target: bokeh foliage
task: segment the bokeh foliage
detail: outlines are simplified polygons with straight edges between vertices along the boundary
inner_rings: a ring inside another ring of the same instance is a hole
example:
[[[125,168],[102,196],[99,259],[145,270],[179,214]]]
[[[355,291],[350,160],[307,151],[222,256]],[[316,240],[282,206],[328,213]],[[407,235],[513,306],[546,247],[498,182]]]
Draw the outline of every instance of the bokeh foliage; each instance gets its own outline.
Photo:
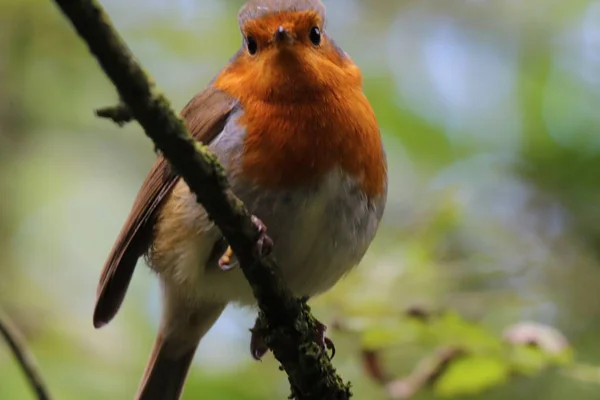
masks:
[[[600,383],[600,301],[599,219],[600,171],[600,3],[589,0],[564,2],[491,0],[487,1],[326,1],[330,15],[329,31],[363,69],[365,90],[379,117],[390,164],[390,198],[382,229],[364,262],[331,292],[315,301],[314,313],[330,324],[338,350],[335,362],[359,399],[386,399],[393,382],[428,366],[444,348],[461,350],[415,398],[548,399],[596,399]],[[96,281],[102,263],[154,156],[151,145],[134,124],[121,129],[93,117],[92,109],[115,103],[114,90],[52,3],[39,0],[2,0],[0,8],[0,303],[24,332],[57,399],[128,398],[135,390],[153,339],[159,311],[156,282],[147,270],[139,268],[123,310],[111,325],[97,332],[90,326]],[[103,2],[128,44],[178,108],[209,81],[241,43],[234,18],[241,1],[108,1]],[[252,311],[230,309],[202,345],[183,398],[238,399],[279,399],[287,395],[287,383],[270,358],[263,363],[251,362],[247,350]],[[0,346],[0,399],[25,399],[31,396],[15,364]],[[364,355],[376,352],[391,381],[388,388],[367,375]],[[507,343],[507,328],[532,328],[537,343]],[[406,310],[416,305],[432,314],[425,319],[407,315]]]

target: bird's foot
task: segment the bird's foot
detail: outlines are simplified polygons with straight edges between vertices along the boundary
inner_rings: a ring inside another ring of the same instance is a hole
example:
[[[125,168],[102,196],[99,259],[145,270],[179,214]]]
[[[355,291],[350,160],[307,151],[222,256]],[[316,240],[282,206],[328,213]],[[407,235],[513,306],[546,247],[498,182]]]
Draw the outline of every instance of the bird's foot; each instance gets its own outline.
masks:
[[[267,228],[265,224],[259,219],[254,214],[251,218],[252,222],[256,227],[258,231],[258,235],[255,246],[254,251],[257,258],[263,257],[267,255],[272,251],[273,243],[272,239],[266,234]],[[233,263],[231,262],[234,255],[233,249],[229,245],[218,261],[219,268],[223,271],[227,271],[237,266],[237,262]]]
[[[256,360],[260,361],[264,355],[268,352],[269,349],[264,340],[264,328],[261,324],[261,322],[258,317],[254,326],[251,330],[251,334],[250,349],[252,357]],[[334,357],[336,352],[334,343],[331,339],[327,337],[325,333],[327,329],[326,325],[317,320],[316,321],[315,340],[321,349],[325,353],[329,350],[331,350],[330,361]]]
[[[273,243],[272,239],[266,234],[267,228],[265,224],[256,216],[252,215],[251,219],[252,223],[256,226],[258,231],[258,235],[255,246],[255,255],[258,259],[267,255],[272,251]]]
[[[315,332],[315,338],[320,347],[323,352],[327,353],[328,350],[331,350],[331,354],[329,357],[330,361],[335,355],[336,351],[335,346],[332,340],[328,337],[326,335],[327,326],[315,319],[316,326],[317,328]]]
[[[221,270],[226,271],[227,271],[233,268],[238,264],[236,263],[231,264],[231,259],[234,255],[233,251],[230,246],[228,246],[224,253],[221,256],[218,261],[218,265]]]
[[[253,328],[251,330],[250,351],[253,358],[258,361],[261,361],[263,357],[268,351],[269,349],[265,342],[264,337],[264,327],[260,320],[260,317],[258,317]]]

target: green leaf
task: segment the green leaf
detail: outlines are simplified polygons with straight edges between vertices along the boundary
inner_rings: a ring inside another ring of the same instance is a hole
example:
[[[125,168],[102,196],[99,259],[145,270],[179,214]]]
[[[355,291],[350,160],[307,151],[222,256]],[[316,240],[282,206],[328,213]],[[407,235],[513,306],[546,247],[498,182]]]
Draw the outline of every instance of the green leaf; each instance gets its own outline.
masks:
[[[453,311],[445,314],[439,319],[430,324],[429,329],[429,333],[433,335],[436,344],[459,346],[464,347],[472,351],[481,351],[485,352],[498,351],[502,350],[502,343],[500,339],[480,325],[467,321],[457,313]]]
[[[495,358],[483,356],[469,356],[459,358],[451,362],[448,368],[434,385],[434,391],[436,395],[443,397],[451,397],[461,395],[477,394],[492,387],[506,383],[509,377],[510,371],[509,366],[505,364],[500,360]]]
[[[383,325],[375,325],[367,329],[362,333],[361,337],[362,349],[375,350],[403,343],[414,343],[418,337],[419,330],[421,329],[424,324],[420,321],[399,319],[396,322]]]
[[[518,345],[513,348],[512,357],[513,368],[519,373],[530,376],[540,372],[543,369],[548,366],[549,360],[546,354],[539,348],[533,346],[523,345]]]

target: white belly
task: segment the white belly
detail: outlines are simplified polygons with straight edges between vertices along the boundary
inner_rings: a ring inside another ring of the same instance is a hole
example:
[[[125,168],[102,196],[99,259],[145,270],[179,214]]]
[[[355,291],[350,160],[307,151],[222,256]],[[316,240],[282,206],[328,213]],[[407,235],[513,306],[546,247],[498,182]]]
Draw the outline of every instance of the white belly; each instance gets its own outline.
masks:
[[[233,188],[252,213],[262,220],[267,226],[269,235],[274,241],[273,254],[286,282],[295,295],[311,297],[327,290],[362,259],[376,232],[383,208],[382,201],[371,202],[351,179],[337,169],[313,187],[292,191],[258,192],[239,182]],[[213,265],[208,265],[203,279],[201,296],[220,300],[254,304],[254,297],[240,269],[225,272],[221,271]]]

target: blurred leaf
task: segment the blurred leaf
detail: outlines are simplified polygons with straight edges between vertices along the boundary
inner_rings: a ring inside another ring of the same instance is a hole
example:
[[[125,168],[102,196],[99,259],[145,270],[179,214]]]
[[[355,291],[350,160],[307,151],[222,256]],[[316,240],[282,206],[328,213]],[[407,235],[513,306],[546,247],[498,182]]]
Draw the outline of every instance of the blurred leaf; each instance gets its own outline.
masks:
[[[513,363],[513,367],[518,373],[531,376],[537,373],[541,372],[541,370],[548,366],[549,362],[547,355],[540,349],[532,346],[523,345],[519,345],[512,348],[511,357]]]
[[[421,321],[414,319],[405,319],[397,318],[395,323],[388,323],[384,325],[375,324],[367,328],[361,335],[361,344],[363,349],[368,350],[377,350],[402,343],[408,343],[413,342],[418,338],[420,330],[422,330],[425,324]]]
[[[510,371],[507,365],[498,359],[484,356],[464,356],[451,362],[447,369],[437,381],[434,385],[434,392],[441,397],[451,397],[475,394],[482,392],[494,386],[506,383],[509,377]]]
[[[431,336],[436,343],[446,345],[453,345],[463,347],[473,351],[486,351],[484,352],[499,351],[502,347],[501,340],[492,333],[487,331],[484,327],[479,324],[467,321],[461,315],[454,311],[448,311],[442,315],[439,319],[435,319],[427,328],[427,334]]]

